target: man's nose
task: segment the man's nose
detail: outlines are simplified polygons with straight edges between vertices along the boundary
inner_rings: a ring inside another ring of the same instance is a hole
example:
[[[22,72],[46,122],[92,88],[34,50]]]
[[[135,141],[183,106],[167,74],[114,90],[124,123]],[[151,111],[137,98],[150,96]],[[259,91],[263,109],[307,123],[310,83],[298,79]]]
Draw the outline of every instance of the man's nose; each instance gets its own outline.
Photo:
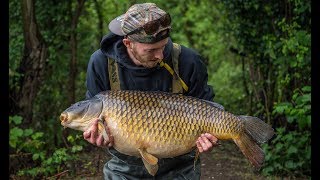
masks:
[[[159,51],[158,49],[155,53],[155,58],[158,59],[162,60],[163,58],[163,51],[161,48]]]

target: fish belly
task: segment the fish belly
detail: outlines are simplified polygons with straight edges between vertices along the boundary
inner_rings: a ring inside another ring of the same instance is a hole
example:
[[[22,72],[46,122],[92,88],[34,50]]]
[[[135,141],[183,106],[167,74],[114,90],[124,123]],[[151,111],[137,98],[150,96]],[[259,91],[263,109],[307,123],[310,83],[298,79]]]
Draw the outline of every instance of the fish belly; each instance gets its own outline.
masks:
[[[174,130],[167,131],[164,129],[152,128],[144,126],[135,126],[131,124],[126,124],[115,121],[111,121],[109,120],[107,124],[111,134],[113,135],[114,141],[114,148],[120,152],[127,155],[136,156],[140,156],[138,149],[145,149],[149,153],[159,158],[168,158],[178,156],[187,153],[191,151],[195,145],[195,142],[197,138],[199,133],[195,132],[192,134],[187,134],[183,135],[174,131]]]

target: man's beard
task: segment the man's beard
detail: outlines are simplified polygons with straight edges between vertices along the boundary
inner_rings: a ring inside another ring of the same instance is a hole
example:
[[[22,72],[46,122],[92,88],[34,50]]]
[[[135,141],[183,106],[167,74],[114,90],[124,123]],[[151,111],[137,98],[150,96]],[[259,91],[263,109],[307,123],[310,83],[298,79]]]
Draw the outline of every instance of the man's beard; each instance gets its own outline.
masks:
[[[158,62],[159,62],[161,61],[157,59],[146,61],[141,61],[141,59],[144,59],[136,53],[135,49],[132,49],[132,54],[136,60],[140,62],[142,66],[148,68],[152,68],[157,66]]]

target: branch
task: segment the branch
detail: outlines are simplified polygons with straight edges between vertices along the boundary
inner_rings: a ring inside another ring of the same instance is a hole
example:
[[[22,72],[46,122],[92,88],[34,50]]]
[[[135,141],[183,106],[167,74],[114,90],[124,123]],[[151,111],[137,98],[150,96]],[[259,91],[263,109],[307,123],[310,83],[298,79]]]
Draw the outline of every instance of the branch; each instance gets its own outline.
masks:
[[[56,179],[61,177],[59,176],[61,176],[70,171],[71,170],[66,170],[53,176],[47,178],[47,179],[51,179],[56,177]]]

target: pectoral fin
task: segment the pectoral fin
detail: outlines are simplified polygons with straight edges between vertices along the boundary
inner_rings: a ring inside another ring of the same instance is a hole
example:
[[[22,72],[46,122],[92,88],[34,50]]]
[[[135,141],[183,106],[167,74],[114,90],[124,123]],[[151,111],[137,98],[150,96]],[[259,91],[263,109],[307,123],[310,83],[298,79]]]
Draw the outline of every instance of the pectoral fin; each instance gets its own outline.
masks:
[[[98,124],[98,129],[99,133],[101,133],[105,141],[109,141],[109,138],[107,130],[103,122],[103,120],[99,119]]]
[[[141,155],[142,159],[143,162],[145,167],[149,173],[150,174],[154,177],[158,170],[158,158],[157,158],[154,156],[150,154],[143,149],[138,149]]]
[[[145,149],[138,149],[143,159],[145,159],[148,163],[152,165],[156,165],[158,163],[158,159],[154,156],[145,151]]]
[[[153,176],[155,176],[156,172],[157,174],[158,168],[158,164],[152,165],[147,162],[143,157],[142,160],[144,164],[145,167],[149,173],[150,174]]]

